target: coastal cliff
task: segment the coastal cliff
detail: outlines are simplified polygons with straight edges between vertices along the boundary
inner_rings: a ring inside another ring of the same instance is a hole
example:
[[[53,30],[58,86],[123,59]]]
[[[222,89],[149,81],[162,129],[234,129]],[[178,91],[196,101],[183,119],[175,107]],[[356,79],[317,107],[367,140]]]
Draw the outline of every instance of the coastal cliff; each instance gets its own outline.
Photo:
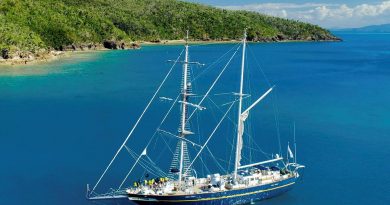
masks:
[[[2,0],[0,4],[0,62],[6,59],[14,59],[24,61],[55,55],[59,55],[64,51],[111,49],[126,49],[139,48],[138,42],[142,41],[155,42],[160,42],[165,39],[174,40],[182,39],[186,30],[190,30],[192,40],[201,41],[228,41],[241,39],[243,28],[248,28],[248,40],[258,42],[297,41],[335,41],[340,40],[327,30],[315,25],[245,11],[231,11],[203,5],[173,0],[35,0]]]

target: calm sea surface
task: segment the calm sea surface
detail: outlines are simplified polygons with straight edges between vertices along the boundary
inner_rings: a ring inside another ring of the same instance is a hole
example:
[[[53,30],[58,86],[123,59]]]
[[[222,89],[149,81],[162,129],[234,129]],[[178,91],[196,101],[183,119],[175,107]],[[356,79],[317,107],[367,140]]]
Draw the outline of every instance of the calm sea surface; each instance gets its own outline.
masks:
[[[282,150],[285,155],[287,141],[292,142],[292,124],[296,122],[296,133],[298,145],[298,161],[307,166],[303,173],[303,180],[290,192],[279,197],[258,203],[273,205],[288,204],[292,205],[335,204],[371,204],[384,205],[390,203],[390,114],[390,34],[345,34],[339,33],[345,41],[337,43],[287,43],[249,44],[248,59],[255,56],[258,62],[248,60],[248,66],[255,71],[247,75],[246,92],[252,91],[252,101],[268,88],[268,82],[276,85],[275,92],[252,112],[251,132],[256,133],[252,140],[268,153],[278,153],[278,145],[275,124],[275,112],[278,119]],[[86,183],[94,184],[118,148],[171,65],[166,60],[175,59],[182,50],[182,46],[149,46],[138,50],[85,53],[46,64],[18,67],[0,67],[0,205],[80,205],[89,204],[85,199]],[[229,57],[222,58],[219,66],[212,66],[215,61],[235,44],[195,46],[191,47],[191,58],[207,64],[202,68],[194,68],[194,76],[200,76],[196,84],[199,93],[204,93],[205,89],[211,82],[207,77],[214,78]],[[157,101],[128,143],[133,150],[140,153],[152,134],[162,115],[160,111],[169,108],[169,103]],[[98,188],[98,192],[105,192],[111,187],[117,187],[134,160],[124,151]],[[225,169],[232,169],[222,161],[228,162],[232,140],[226,140],[234,135],[234,131],[222,131],[224,135],[211,141],[210,148]],[[215,87],[223,92],[237,91],[238,72],[240,60],[238,55],[221,79],[224,83]],[[153,142],[148,150],[151,158],[164,167],[169,167],[170,153],[160,139]],[[176,67],[162,94],[175,99],[180,83],[180,68]],[[209,108],[217,114],[213,117],[200,117],[199,121],[214,125],[222,114],[216,109]],[[193,141],[204,142],[210,132],[210,125],[205,125],[205,129]],[[166,126],[172,133],[177,127],[175,114]],[[247,152],[247,162],[254,161],[257,155]],[[216,163],[205,160],[212,171],[222,172],[211,165]],[[167,144],[175,148],[175,139],[167,139]],[[132,179],[142,176],[142,171],[136,171]],[[157,151],[167,151],[165,155],[157,157]],[[223,101],[215,98],[216,105]],[[202,167],[198,174],[206,173]],[[226,124],[220,130],[228,130]]]

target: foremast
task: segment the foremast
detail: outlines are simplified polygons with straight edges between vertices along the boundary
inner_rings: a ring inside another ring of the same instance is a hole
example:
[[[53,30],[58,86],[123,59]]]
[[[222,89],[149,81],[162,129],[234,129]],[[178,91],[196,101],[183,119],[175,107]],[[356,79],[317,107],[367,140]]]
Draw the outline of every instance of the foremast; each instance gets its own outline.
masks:
[[[189,77],[188,72],[188,68],[189,60],[188,62],[189,49],[188,40],[189,36],[189,32],[188,29],[186,34],[185,53],[185,59],[183,63],[183,71],[182,92],[181,90],[182,96],[181,118],[180,137],[185,138],[186,136],[187,135],[192,133],[188,130],[186,130],[187,114],[187,107],[188,97],[190,93],[188,91],[189,86],[188,79]],[[182,180],[184,167],[185,143],[186,143],[184,140],[180,140],[180,154],[179,175],[179,183],[180,185]]]
[[[243,42],[242,57],[241,70],[240,83],[239,98],[238,113],[237,134],[236,146],[235,161],[234,174],[233,178],[235,182],[237,178],[237,171],[240,165],[241,157],[241,153],[243,142],[242,136],[243,136],[244,129],[244,125],[243,121],[244,121],[242,114],[242,110],[243,92],[244,75],[245,63],[246,42],[247,35],[246,30],[246,28],[244,32]]]

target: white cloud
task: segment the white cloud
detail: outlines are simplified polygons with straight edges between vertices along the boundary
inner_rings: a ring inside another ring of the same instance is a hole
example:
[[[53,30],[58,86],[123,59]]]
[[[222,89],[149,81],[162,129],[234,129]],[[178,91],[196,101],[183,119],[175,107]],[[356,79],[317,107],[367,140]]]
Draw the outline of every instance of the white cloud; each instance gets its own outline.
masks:
[[[243,10],[254,11],[280,17],[295,19],[321,25],[327,27],[355,27],[376,24],[390,23],[390,1],[386,0],[375,4],[362,4],[354,6],[349,6],[345,4],[310,3],[297,4],[291,3],[264,3],[233,6],[225,6],[221,8],[235,10]]]

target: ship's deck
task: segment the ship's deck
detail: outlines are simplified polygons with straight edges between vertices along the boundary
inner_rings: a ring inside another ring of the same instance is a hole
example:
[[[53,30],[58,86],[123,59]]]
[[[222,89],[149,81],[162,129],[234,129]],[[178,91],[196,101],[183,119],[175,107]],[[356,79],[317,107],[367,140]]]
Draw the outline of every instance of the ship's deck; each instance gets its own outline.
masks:
[[[142,186],[135,188],[130,188],[125,191],[131,195],[171,196],[181,196],[206,193],[215,193],[236,190],[246,189],[248,188],[266,185],[296,177],[295,173],[290,173],[282,175],[280,172],[271,172],[266,173],[257,173],[245,176],[240,176],[240,180],[235,184],[230,184],[227,179],[229,179],[230,175],[221,176],[221,180],[223,183],[218,186],[212,183],[210,178],[199,178],[194,181],[182,181],[180,185],[178,181],[172,181],[162,184],[157,184],[150,186]]]

